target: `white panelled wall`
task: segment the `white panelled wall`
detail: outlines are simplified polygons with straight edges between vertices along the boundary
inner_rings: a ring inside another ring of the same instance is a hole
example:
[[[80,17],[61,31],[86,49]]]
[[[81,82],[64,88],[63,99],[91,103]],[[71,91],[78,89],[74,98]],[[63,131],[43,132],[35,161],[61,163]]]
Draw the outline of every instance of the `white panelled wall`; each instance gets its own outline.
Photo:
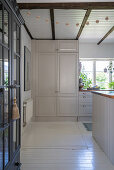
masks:
[[[56,41],[50,40],[33,40],[32,43],[32,61],[33,59],[32,68],[33,79],[32,82],[32,94],[34,105],[34,111],[35,115],[34,116],[44,120],[45,118],[51,120],[56,120],[57,118],[64,117],[72,117],[76,118],[78,114],[78,41],[74,40],[64,40],[66,41],[60,40],[54,40]]]
[[[22,125],[21,127],[22,131],[21,131],[23,134],[23,103],[26,99],[26,101],[30,99],[31,99],[31,90],[29,91],[24,91],[24,46],[26,46],[30,51],[31,53],[31,39],[25,29],[23,25],[21,28],[21,123],[22,121],[21,125]],[[31,109],[30,108],[31,112],[30,113],[28,112],[26,113],[31,115],[33,113],[31,113],[33,109],[32,108],[32,104],[30,105]],[[29,115],[26,116],[29,117]]]

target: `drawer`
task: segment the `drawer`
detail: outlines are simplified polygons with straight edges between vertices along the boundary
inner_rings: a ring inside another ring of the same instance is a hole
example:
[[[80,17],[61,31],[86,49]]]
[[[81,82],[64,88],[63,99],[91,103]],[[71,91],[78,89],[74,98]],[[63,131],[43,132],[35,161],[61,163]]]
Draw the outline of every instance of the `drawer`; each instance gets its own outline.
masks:
[[[79,105],[79,112],[80,116],[82,114],[88,115],[86,114],[92,114],[92,104],[83,104],[85,103]]]
[[[85,104],[85,102],[90,103],[92,103],[92,94],[90,93],[84,92],[86,93],[81,92],[83,93],[79,93],[79,101],[80,103],[84,102]]]

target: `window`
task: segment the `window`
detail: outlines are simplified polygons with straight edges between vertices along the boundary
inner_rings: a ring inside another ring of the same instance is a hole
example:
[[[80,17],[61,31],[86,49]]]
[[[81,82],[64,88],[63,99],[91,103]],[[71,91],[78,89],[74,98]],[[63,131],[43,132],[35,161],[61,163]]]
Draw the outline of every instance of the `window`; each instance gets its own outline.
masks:
[[[86,88],[96,85],[100,87],[100,89],[114,89],[114,60],[108,60],[104,59],[100,60],[96,59],[91,60],[85,59],[81,59],[80,62],[80,78],[84,79],[83,80],[84,85],[84,89],[88,89]]]

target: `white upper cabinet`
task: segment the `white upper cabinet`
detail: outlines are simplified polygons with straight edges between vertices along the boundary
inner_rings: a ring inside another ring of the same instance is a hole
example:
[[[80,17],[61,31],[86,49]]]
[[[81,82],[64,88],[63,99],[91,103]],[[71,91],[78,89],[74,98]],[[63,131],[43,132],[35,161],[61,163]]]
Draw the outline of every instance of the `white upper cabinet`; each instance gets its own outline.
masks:
[[[61,52],[78,52],[78,41],[74,40],[58,40],[58,51]]]
[[[71,53],[67,54],[69,53],[60,53],[59,56],[59,93],[62,94],[76,94],[76,86],[77,82],[76,84],[77,79],[76,76],[77,78],[76,71],[77,62],[77,58],[76,54]]]
[[[39,53],[55,53],[57,50],[57,41],[53,40],[40,40],[39,43]]]
[[[43,54],[39,54],[39,60],[38,64],[39,62],[38,76],[38,80],[39,84],[38,86],[39,96],[55,96],[56,86],[56,68],[55,70],[56,66],[56,54],[49,54],[41,53]]]

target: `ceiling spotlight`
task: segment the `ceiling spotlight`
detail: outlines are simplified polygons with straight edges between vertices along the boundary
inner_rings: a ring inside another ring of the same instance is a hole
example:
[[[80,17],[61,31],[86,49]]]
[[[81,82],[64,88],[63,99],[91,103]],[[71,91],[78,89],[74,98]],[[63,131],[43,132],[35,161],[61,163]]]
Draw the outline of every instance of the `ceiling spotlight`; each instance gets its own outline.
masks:
[[[36,16],[37,19],[40,19],[40,16]]]
[[[77,23],[76,25],[78,28],[79,24],[79,23]]]
[[[56,23],[57,24],[59,24],[58,20]]]
[[[48,23],[49,21],[49,19],[44,20]]]
[[[105,16],[105,20],[108,21],[109,19],[108,15],[106,18]]]
[[[89,21],[88,22],[87,20],[86,25],[89,25]]]
[[[99,22],[99,20],[96,20],[97,25]]]
[[[30,16],[32,14],[29,12],[27,12],[27,15]]]
[[[71,24],[67,23],[64,25],[68,26]]]

